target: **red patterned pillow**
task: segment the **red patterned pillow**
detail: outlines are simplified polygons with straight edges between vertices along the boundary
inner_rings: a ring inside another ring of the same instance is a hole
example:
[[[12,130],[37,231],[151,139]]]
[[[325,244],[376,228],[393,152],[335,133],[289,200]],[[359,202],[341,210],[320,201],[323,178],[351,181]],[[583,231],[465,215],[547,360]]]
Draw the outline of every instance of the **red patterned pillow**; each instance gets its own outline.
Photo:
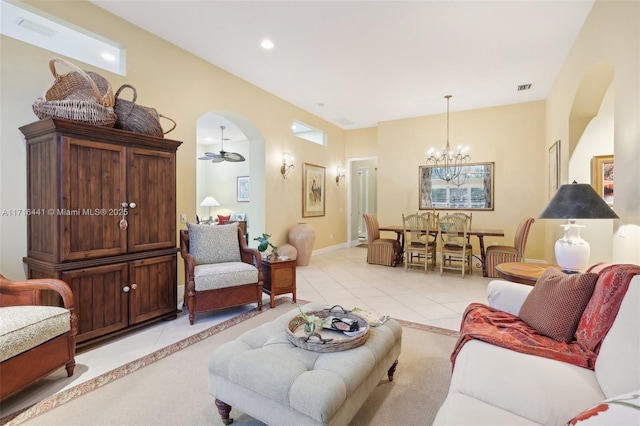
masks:
[[[541,334],[561,342],[568,342],[572,341],[582,314],[592,295],[598,276],[594,273],[572,274],[565,274],[555,268],[548,268],[537,281],[534,287],[524,302],[519,313],[520,318]]]
[[[222,224],[225,220],[226,221],[230,220],[230,216],[232,215],[222,216],[224,215],[217,215],[218,219],[218,223]]]

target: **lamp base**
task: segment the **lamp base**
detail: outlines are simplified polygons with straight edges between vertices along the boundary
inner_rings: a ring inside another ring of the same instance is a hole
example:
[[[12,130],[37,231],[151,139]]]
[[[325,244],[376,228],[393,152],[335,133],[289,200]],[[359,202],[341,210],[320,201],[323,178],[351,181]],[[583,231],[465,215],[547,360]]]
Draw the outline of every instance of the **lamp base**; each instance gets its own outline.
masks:
[[[568,224],[561,225],[564,230],[564,236],[555,242],[555,254],[557,263],[565,273],[577,273],[581,270],[585,269],[588,265],[590,254],[590,247],[588,243],[580,237],[580,229],[585,226],[575,224],[575,220],[569,220]]]

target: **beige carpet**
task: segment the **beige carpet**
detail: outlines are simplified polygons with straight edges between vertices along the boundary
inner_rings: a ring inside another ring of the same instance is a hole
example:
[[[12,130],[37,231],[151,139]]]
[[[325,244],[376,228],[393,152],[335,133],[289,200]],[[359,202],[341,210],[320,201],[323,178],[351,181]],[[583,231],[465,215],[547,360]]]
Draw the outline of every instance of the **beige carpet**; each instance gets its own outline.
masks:
[[[54,426],[101,425],[223,425],[211,397],[208,393],[207,362],[210,353],[219,345],[260,324],[271,320],[293,308],[290,303],[281,303],[277,307],[258,314],[245,314],[214,327],[200,337],[194,336],[140,360],[133,362],[84,384],[47,399],[5,423],[11,425],[17,424]],[[402,350],[393,383],[384,376],[351,425],[430,425],[438,408],[444,399],[449,385],[451,366],[449,358],[456,340],[457,332],[401,321],[403,328]],[[257,421],[233,408],[234,425],[262,425]]]

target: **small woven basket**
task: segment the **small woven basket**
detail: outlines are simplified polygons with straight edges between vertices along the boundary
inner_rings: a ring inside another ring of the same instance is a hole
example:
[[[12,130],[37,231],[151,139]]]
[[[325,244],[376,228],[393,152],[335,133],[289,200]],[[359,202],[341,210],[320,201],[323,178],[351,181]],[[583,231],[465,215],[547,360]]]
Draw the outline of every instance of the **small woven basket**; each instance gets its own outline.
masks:
[[[121,129],[141,134],[149,135],[162,138],[166,134],[175,129],[176,125],[175,121],[158,113],[154,108],[147,107],[136,104],[137,96],[137,91],[132,85],[124,84],[117,91],[115,97],[115,105],[114,109],[117,116],[115,127]],[[173,125],[169,130],[164,131],[160,123],[160,117],[172,121]],[[120,93],[128,88],[133,91],[132,101],[120,98]]]
[[[353,337],[349,337],[337,331],[321,329],[320,333],[317,332],[310,335],[305,334],[300,330],[304,328],[305,321],[298,315],[291,319],[287,327],[287,337],[291,343],[300,348],[316,352],[337,352],[352,349],[360,346],[365,343],[369,335],[370,327],[367,321],[363,318],[350,312],[337,305],[330,308],[319,311],[310,311],[305,314],[318,316],[322,321],[328,317],[345,318],[352,319],[357,321],[360,328],[365,328],[362,332]],[[334,311],[337,307],[341,311]]]

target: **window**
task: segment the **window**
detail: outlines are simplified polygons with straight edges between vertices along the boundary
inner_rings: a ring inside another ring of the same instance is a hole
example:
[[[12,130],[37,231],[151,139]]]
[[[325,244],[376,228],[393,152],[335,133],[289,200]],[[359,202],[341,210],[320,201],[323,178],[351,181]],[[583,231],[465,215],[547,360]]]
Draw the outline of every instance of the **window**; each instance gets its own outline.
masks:
[[[295,120],[292,124],[292,130],[294,135],[298,137],[320,145],[327,145],[326,137],[326,133],[301,122]]]
[[[50,16],[41,11],[24,4],[12,3],[0,0],[0,33],[7,36],[83,62],[120,75],[126,75],[126,52],[124,48],[105,38],[87,31],[74,25]]]

